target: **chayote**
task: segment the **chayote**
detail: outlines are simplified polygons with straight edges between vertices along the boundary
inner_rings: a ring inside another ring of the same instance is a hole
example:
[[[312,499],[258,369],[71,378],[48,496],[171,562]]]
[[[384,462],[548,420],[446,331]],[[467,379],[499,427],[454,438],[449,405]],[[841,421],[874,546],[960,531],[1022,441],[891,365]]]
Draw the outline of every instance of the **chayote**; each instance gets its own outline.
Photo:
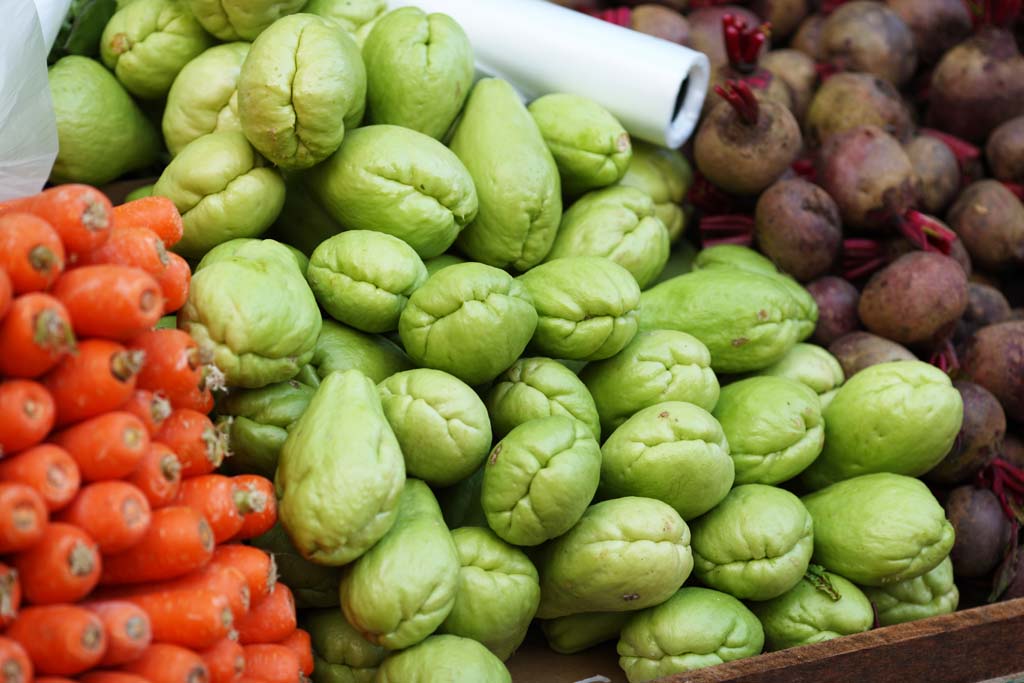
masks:
[[[672,330],[657,330],[638,333],[625,348],[613,357],[588,364],[579,376],[592,395],[601,419],[601,430],[609,435],[636,412],[651,405],[668,401],[684,401],[711,412],[718,400],[720,389],[718,380],[710,367],[711,357],[707,347],[692,335]]]
[[[464,263],[451,266],[437,272],[412,294],[399,322],[399,334],[409,356],[419,365],[446,371],[471,385],[477,385],[495,378],[521,355],[537,327],[537,313],[524,285],[504,271],[479,263]]]
[[[638,613],[623,627],[617,647],[619,662],[630,683],[640,683],[760,654],[764,644],[764,630],[755,615],[737,599],[727,594],[705,588],[687,587],[681,589],[664,603]]]
[[[306,183],[302,172],[285,174],[286,194],[284,205],[269,234],[275,238],[286,242],[308,256],[324,241],[345,230],[317,201]]]
[[[405,241],[423,258],[430,258],[445,252],[477,213],[478,197],[470,173],[455,154],[438,141],[415,131],[391,125],[376,125],[350,130],[338,151],[322,164],[308,174],[307,179],[313,195],[332,217],[348,229],[371,230],[388,233]]]
[[[608,612],[606,613],[587,613],[570,615],[540,622],[548,647],[561,654],[574,654],[611,640],[617,639],[623,626],[634,616],[634,612]]]
[[[638,328],[640,291],[631,273],[612,261],[604,258],[580,256],[561,258],[534,267],[518,278],[530,294],[538,314],[538,325],[530,346],[540,353],[557,358],[585,360],[599,360],[613,356],[631,341]]]
[[[206,30],[222,41],[253,40],[267,28],[281,18],[298,12],[307,0],[187,0],[189,7],[194,15]]]
[[[277,171],[264,165],[244,136],[238,132],[226,131],[210,133],[197,138],[184,147],[166,167],[154,186],[153,195],[171,198],[181,215],[184,227],[183,237],[173,248],[186,257],[198,258],[214,247],[235,238],[256,237],[269,228],[281,211],[285,196],[285,183]]]
[[[197,269],[192,278],[187,302],[178,314],[178,326],[190,334],[224,374],[228,386],[257,388],[292,378],[311,359],[322,322],[315,300],[290,251],[285,246],[271,240],[257,240],[243,246],[236,253]]]
[[[322,382],[305,413],[294,426],[281,451],[275,484],[279,501],[279,518],[295,546],[307,560],[330,566],[344,565],[361,556],[387,533],[396,520],[405,472],[401,450],[383,413],[375,384],[370,378],[356,370],[329,374]]]
[[[303,12],[314,14],[333,20],[349,33],[353,33],[366,24],[382,16],[387,11],[387,0],[310,0],[303,8]]]
[[[315,683],[373,683],[377,668],[387,656],[387,650],[366,640],[347,622],[339,608],[306,610],[300,612],[300,624],[310,635],[315,662],[312,678]]]
[[[547,259],[552,260],[572,256],[598,256],[612,260],[628,270],[643,289],[658,276],[669,260],[670,244],[668,231],[654,212],[654,205],[649,195],[633,187],[613,186],[585,194],[566,211]]]
[[[403,7],[380,17],[361,47],[367,73],[367,113],[371,123],[403,126],[440,140],[444,137],[461,110],[471,89],[475,72],[473,51],[468,38],[459,24],[448,15],[437,13],[427,14],[416,7]]]
[[[571,417],[584,423],[590,428],[596,440],[601,438],[601,429],[594,401],[586,387],[575,373],[560,362],[546,358],[521,358],[497,378],[486,397],[486,403],[490,416],[494,438],[501,439],[515,427],[533,419],[556,415]]]
[[[320,608],[335,607],[339,605],[338,587],[341,576],[340,569],[315,564],[305,559],[293,545],[284,527],[279,522],[265,533],[252,539],[251,544],[270,553],[273,557],[279,580],[291,589],[297,608]]]
[[[772,600],[754,603],[749,606],[760,620],[764,628],[767,650],[774,651],[819,642],[870,630],[875,622],[871,603],[858,587],[843,577],[812,566],[804,577],[791,590]]]
[[[345,575],[340,585],[341,604],[347,620],[369,640],[392,650],[404,649],[421,641],[434,632],[446,618],[454,606],[460,565],[455,545],[433,494],[423,481],[408,478],[402,492],[394,524],[381,540],[357,560]]]
[[[428,276],[432,275],[443,268],[460,263],[465,263],[464,259],[453,254],[446,253],[423,261],[428,271]]]
[[[824,413],[826,437],[822,455],[805,471],[802,480],[814,490],[834,482],[872,472],[889,472],[911,476],[922,475],[940,462],[950,450],[959,432],[963,417],[963,401],[947,374],[932,365],[918,361],[896,361],[868,367],[852,377],[839,390]]]
[[[865,587],[864,592],[877,609],[880,626],[887,626],[954,612],[959,604],[959,592],[954,583],[954,573],[952,561],[947,557],[931,570],[920,576],[879,587]]]
[[[533,119],[510,84],[500,79],[483,79],[474,86],[450,143],[451,149],[464,163],[475,184],[479,199],[479,213],[460,235],[458,241],[459,248],[472,259],[493,266],[524,271],[538,264],[547,256],[559,227],[562,209],[561,190],[557,167]]]
[[[837,359],[825,349],[814,344],[798,343],[780,360],[774,364],[759,371],[757,375],[786,377],[804,384],[820,396],[833,391],[843,384],[845,377],[842,367]]]
[[[364,333],[329,320],[325,320],[314,350],[311,363],[316,369],[317,374],[322,380],[332,373],[354,369],[358,370],[376,383],[382,382],[393,374],[414,368],[411,361],[398,346],[381,336]]]
[[[777,376],[755,376],[730,384],[723,388],[713,414],[720,423],[730,447],[730,454],[734,462],[736,484],[777,484],[791,479],[809,466],[820,455],[825,439],[825,430],[819,398],[811,388],[795,380]]]
[[[453,530],[452,535],[461,563],[454,607],[440,628],[440,632],[471,638],[482,643],[503,661],[508,659],[522,642],[539,604],[540,592],[537,570],[524,553],[501,540],[490,530],[477,527],[466,527]]]
[[[437,490],[437,498],[447,525],[452,529],[472,526],[476,527],[489,528],[481,500],[484,470],[482,465],[472,474],[455,485]]]
[[[612,433],[602,447],[601,483],[600,492],[603,497],[642,496],[658,499],[672,506],[684,520],[691,520],[718,505],[730,490],[734,479],[734,465],[729,456],[730,447],[718,421],[707,411],[693,404],[675,401],[654,404],[638,411]]]
[[[890,473],[875,473],[844,480],[806,496],[802,499],[814,522],[814,562],[861,585],[883,586],[926,574],[948,556],[954,541],[954,531],[943,510],[925,484],[914,478]]]
[[[812,519],[798,497],[783,489],[759,484],[747,484],[735,487],[716,508],[691,523],[691,545],[694,557],[694,573],[706,585],[741,599],[764,600],[775,598],[793,588],[807,572],[814,545]]]
[[[366,72],[357,46],[352,38],[332,21],[312,14],[300,13],[277,20],[254,40],[242,66],[238,81],[238,113],[243,132],[256,149],[278,166],[291,170],[310,168],[338,150],[347,131],[359,125],[365,109]]]
[[[453,635],[436,635],[428,638],[421,643],[407,650],[392,655],[381,665],[374,683],[473,683],[512,683],[511,676],[501,660],[488,650],[485,646],[474,640]]]
[[[596,493],[601,469],[601,450],[593,434],[586,425],[569,417],[551,416],[528,421],[514,428],[493,448],[485,464],[481,501],[489,526],[504,540],[519,546],[533,546],[566,533],[580,518]]]
[[[629,134],[615,117],[603,107],[589,98],[567,93],[552,93],[534,100],[528,108],[555,160],[560,174],[563,191],[569,195],[579,195],[585,192],[614,184],[623,178],[632,157],[632,146]]]
[[[696,256],[693,263],[693,270],[702,270],[718,268],[738,269],[763,275],[774,276],[780,275],[778,269],[772,261],[760,253],[751,248],[743,246],[730,244],[719,244],[701,250]]]
[[[434,486],[449,486],[467,478],[482,465],[491,447],[491,427],[486,408],[479,396],[467,385],[450,374],[437,370],[421,368],[395,374],[380,383],[379,388],[383,409],[405,455],[406,469],[409,475],[422,479]]]
[[[665,225],[673,242],[677,241],[684,233],[686,225],[686,215],[681,206],[692,183],[693,173],[691,166],[681,152],[660,147],[641,141],[634,141],[631,160],[625,174],[620,181],[620,185],[637,188],[648,194],[655,203],[655,214]]]
[[[676,511],[666,504],[650,498],[625,497],[604,501],[590,506],[576,525],[564,535],[542,547],[537,563],[541,584],[541,601],[537,615],[542,620],[582,613],[634,611],[664,602],[675,593],[689,576],[693,566],[689,529]]]
[[[207,252],[193,269],[193,274],[215,263],[238,258],[251,258],[257,260],[272,260],[296,267],[303,277],[308,266],[308,259],[299,251],[290,245],[277,242],[273,240],[264,240],[253,238],[236,238],[219,244]]]
[[[294,379],[256,389],[231,391],[224,401],[218,412],[231,423],[228,429],[229,449],[232,455],[227,464],[232,471],[258,474],[272,479],[276,470],[280,451],[286,440],[291,426],[302,416],[315,392],[315,388]]]

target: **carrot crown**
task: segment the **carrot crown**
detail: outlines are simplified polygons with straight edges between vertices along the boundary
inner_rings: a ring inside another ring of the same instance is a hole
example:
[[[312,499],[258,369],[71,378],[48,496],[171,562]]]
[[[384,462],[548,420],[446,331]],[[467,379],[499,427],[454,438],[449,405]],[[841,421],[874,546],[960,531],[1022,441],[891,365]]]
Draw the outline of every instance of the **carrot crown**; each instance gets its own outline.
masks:
[[[723,35],[727,57],[731,66],[741,73],[749,73],[756,69],[760,52],[770,34],[771,23],[765,23],[758,27],[750,28],[744,20],[732,14],[725,14],[722,18]]]
[[[759,104],[749,85],[745,81],[730,80],[723,86],[715,86],[715,92],[732,106],[742,122],[749,125],[754,125],[758,122],[759,114]]]

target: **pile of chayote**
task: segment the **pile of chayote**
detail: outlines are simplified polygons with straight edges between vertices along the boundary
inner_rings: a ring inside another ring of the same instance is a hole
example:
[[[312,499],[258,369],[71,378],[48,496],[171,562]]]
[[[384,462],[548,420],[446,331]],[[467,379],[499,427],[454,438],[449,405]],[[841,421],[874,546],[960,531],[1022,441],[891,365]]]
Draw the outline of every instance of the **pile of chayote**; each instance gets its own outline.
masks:
[[[915,360],[873,365],[848,379],[828,351],[805,343],[819,316],[814,299],[753,249],[726,245],[699,252],[673,248],[686,226],[681,204],[692,179],[683,155],[633,142],[618,121],[598,104],[571,94],[549,94],[527,104],[507,81],[475,77],[473,50],[453,19],[410,7],[389,12],[376,0],[134,0],[114,17],[129,32],[161,3],[174,5],[178,30],[192,36],[180,49],[122,54],[114,67],[118,78],[167,97],[162,129],[173,159],[151,191],[172,198],[185,218],[181,252],[197,263],[188,303],[177,318],[222,371],[228,390],[218,403],[219,422],[231,437],[230,469],[276,477],[280,524],[254,543],[274,553],[284,581],[293,588],[316,651],[316,683],[510,682],[505,665],[536,619],[551,648],[568,654],[613,639],[631,683],[869,629],[887,624],[955,610],[958,598],[948,559],[954,532],[928,488],[917,480],[949,453],[962,423],[962,400],[945,373]]]

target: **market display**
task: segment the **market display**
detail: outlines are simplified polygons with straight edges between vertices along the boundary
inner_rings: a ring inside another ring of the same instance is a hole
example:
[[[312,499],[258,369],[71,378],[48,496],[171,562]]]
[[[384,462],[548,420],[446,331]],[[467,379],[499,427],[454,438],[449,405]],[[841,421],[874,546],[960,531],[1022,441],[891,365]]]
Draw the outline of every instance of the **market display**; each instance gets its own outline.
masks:
[[[571,91],[524,98],[514,81],[478,73],[471,38],[452,16],[379,0],[76,0],[51,56],[49,79],[60,145],[48,188],[0,207],[0,683],[512,683],[509,665],[528,637],[563,655],[611,647],[628,682],[635,683],[951,612],[968,605],[1024,597],[1024,447],[1024,72],[1018,3],[1005,1],[696,2],[610,7],[595,0],[559,1],[587,15],[704,52],[711,62],[709,93],[690,144],[677,152],[634,138],[605,106]]]

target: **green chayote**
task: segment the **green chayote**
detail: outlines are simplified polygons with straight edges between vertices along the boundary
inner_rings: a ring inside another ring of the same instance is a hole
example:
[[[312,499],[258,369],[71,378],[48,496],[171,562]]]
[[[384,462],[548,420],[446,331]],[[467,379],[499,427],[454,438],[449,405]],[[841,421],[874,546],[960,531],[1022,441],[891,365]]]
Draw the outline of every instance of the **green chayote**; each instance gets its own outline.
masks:
[[[322,329],[316,343],[311,362],[321,380],[332,373],[354,369],[358,370],[377,384],[395,373],[411,369],[413,365],[410,360],[399,347],[384,337],[361,332],[329,320],[324,320]]]
[[[336,568],[315,564],[305,559],[293,545],[284,527],[278,523],[265,533],[251,540],[251,544],[268,552],[273,556],[278,579],[290,588],[298,608],[318,608],[337,607],[339,603],[338,586],[341,576],[340,571]]]
[[[779,274],[778,269],[772,261],[754,249],[740,245],[726,244],[719,244],[701,250],[695,257],[693,265],[693,270],[702,270],[719,268],[738,269],[763,275],[775,276]]]
[[[279,215],[268,234],[293,246],[308,256],[324,241],[344,230],[319,203],[313,196],[311,190],[305,182],[303,173],[290,173],[285,175],[286,193],[285,202]]]
[[[186,0],[194,15],[206,30],[222,41],[253,40],[267,28],[281,18],[298,12],[307,0]]]
[[[845,377],[842,367],[837,359],[825,349],[814,344],[798,343],[780,360],[774,364],[759,371],[757,375],[786,377],[804,384],[820,396],[835,390],[843,384]]]
[[[452,635],[436,635],[428,638],[418,645],[390,656],[381,666],[374,683],[474,683],[512,683],[511,676],[502,661],[477,641]]]
[[[277,242],[273,240],[262,240],[254,238],[235,238],[219,244],[204,254],[192,271],[196,273],[205,268],[218,262],[239,258],[251,258],[257,260],[279,260],[283,263],[296,267],[304,278],[308,263],[308,259],[301,252],[290,245]]]
[[[546,641],[551,649],[561,654],[574,654],[611,640],[617,639],[623,626],[634,616],[634,612],[609,612],[605,613],[590,613],[576,614],[543,621],[541,625]]]
[[[373,683],[377,668],[387,656],[387,650],[364,639],[345,619],[341,611],[335,607],[331,609],[305,610],[300,613],[300,626],[310,634],[315,663],[312,679],[315,683]]]
[[[955,612],[959,601],[959,592],[954,583],[954,572],[951,560],[947,557],[930,571],[920,576],[879,587],[865,587],[864,592],[877,609],[880,626],[887,626]]]
[[[638,188],[647,193],[655,203],[655,214],[665,225],[669,232],[670,238],[674,243],[684,233],[686,225],[686,216],[681,205],[692,183],[693,170],[681,152],[660,147],[641,141],[634,141],[631,160],[625,174],[620,181],[620,185]]]
[[[232,471],[253,473],[270,478],[274,476],[280,451],[287,438],[289,429],[304,413],[315,392],[315,388],[294,379],[259,388],[230,392],[219,411],[222,416],[229,416],[230,426],[228,432],[230,457],[228,465]]]
[[[318,15],[333,20],[350,33],[354,33],[363,26],[383,16],[387,9],[387,0],[310,0],[303,8],[304,12]]]
[[[432,275],[443,268],[460,263],[464,263],[465,259],[455,255],[446,253],[423,261],[427,269],[428,276]]]

